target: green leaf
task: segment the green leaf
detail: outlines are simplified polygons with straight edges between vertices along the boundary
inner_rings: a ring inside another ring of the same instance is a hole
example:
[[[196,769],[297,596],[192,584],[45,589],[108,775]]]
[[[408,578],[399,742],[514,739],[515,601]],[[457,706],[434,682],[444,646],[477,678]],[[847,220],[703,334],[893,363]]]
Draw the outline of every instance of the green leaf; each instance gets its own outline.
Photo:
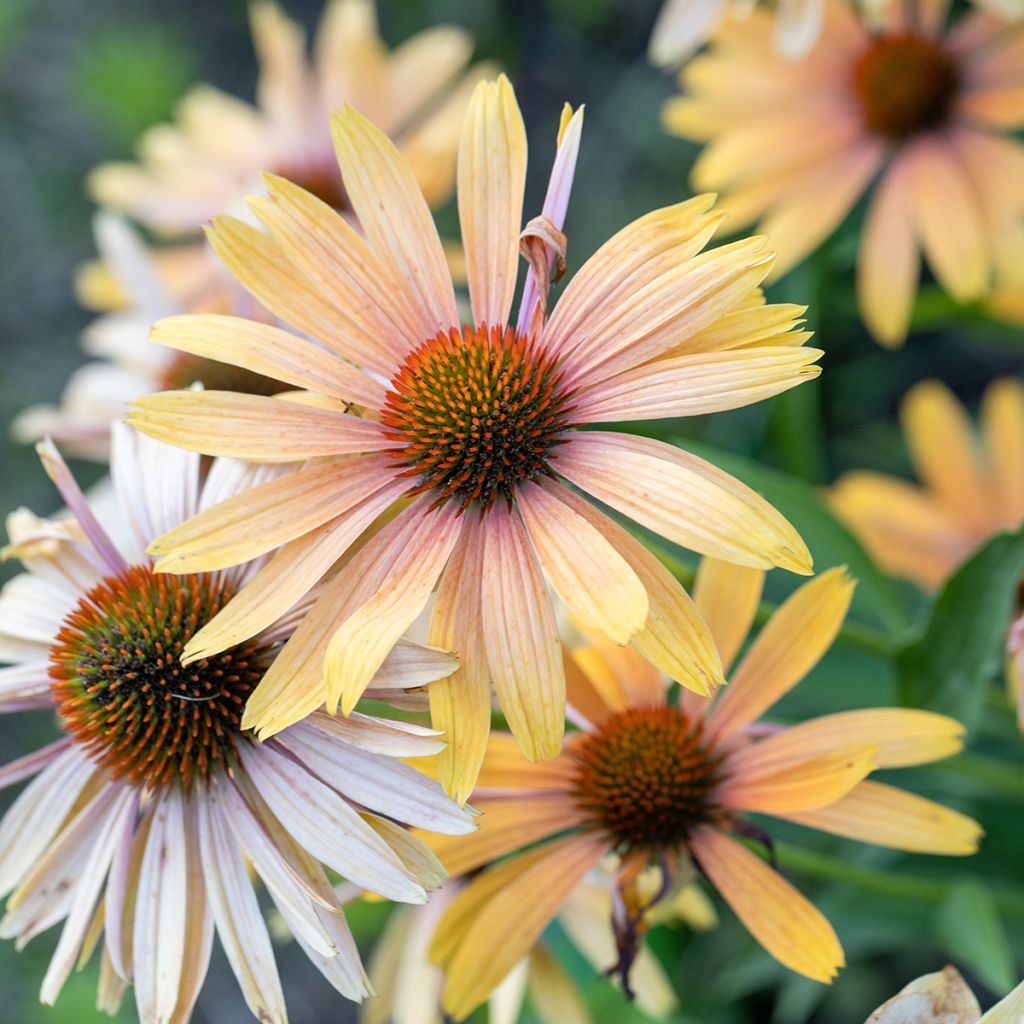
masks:
[[[1016,983],[1016,973],[1013,954],[990,888],[981,879],[968,879],[955,886],[938,914],[938,933],[945,947],[953,959],[966,966],[993,992],[1001,994],[1013,988]]]
[[[882,574],[850,531],[830,512],[817,487],[729,452],[722,451],[706,444],[679,438],[670,442],[703,458],[732,474],[759,493],[792,522],[807,544],[813,556],[816,572],[844,563],[858,582],[853,608],[859,617],[873,620],[892,633],[906,629],[906,614],[894,583]]]
[[[1013,612],[1018,583],[1024,573],[1024,531],[994,537],[958,569],[938,595],[922,635],[898,655],[901,699],[908,705],[943,712],[959,719],[969,728],[976,724],[983,710],[988,682],[1001,671],[1007,632]]]

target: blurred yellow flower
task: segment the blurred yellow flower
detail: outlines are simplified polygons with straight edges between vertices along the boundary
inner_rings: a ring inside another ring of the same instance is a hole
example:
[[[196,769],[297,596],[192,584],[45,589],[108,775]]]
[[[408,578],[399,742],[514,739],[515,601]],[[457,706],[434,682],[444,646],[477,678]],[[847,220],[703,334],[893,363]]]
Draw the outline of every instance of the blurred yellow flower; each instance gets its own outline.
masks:
[[[986,538],[1024,524],[1024,387],[1015,379],[1002,379],[990,385],[981,404],[981,436],[977,440],[967,411],[944,384],[930,379],[909,390],[901,409],[901,419],[911,459],[921,484],[917,485],[886,474],[858,470],[844,474],[831,490],[831,505],[885,571],[911,579],[927,589],[938,587]]]
[[[906,336],[919,277],[921,249],[938,281],[957,301],[968,302],[986,295],[995,272],[1024,262],[1024,147],[1010,134],[1024,124],[1024,35],[989,14],[973,11],[948,28],[946,0],[888,5],[878,32],[868,32],[847,0],[827,0],[822,38],[805,60],[789,63],[773,53],[771,17],[762,10],[724,24],[710,50],[689,63],[680,76],[687,94],[669,101],[664,114],[668,131],[709,143],[693,169],[693,182],[701,189],[721,190],[735,229],[756,221],[780,255],[772,274],[780,276],[803,259],[834,231],[865,192],[871,193],[858,260],[858,300],[867,326],[882,344],[899,345]]]
[[[259,67],[256,107],[207,85],[196,86],[180,102],[175,123],[155,126],[141,138],[138,163],[109,163],[96,168],[88,182],[96,202],[127,214],[160,233],[191,234],[217,214],[237,209],[244,194],[259,190],[261,171],[271,171],[290,178],[337,209],[350,208],[333,155],[327,115],[351,102],[396,141],[429,203],[438,205],[448,200],[454,187],[455,158],[463,112],[476,81],[494,70],[477,67],[465,73],[474,40],[456,26],[433,26],[388,53],[378,33],[374,0],[329,0],[317,32],[313,63],[307,60],[304,33],[273,0],[253,0],[250,9],[252,31]]]
[[[684,590],[643,546],[571,488],[571,484],[680,545],[745,564],[810,573],[810,553],[792,526],[759,495],[704,461],[661,441],[580,426],[698,414],[747,405],[816,377],[819,351],[802,347],[801,307],[765,305],[759,287],[772,261],[760,238],[704,251],[720,219],[705,196],[651,213],[624,228],[582,266],[550,312],[547,285],[569,199],[583,115],[565,110],[543,213],[522,234],[530,259],[517,320],[510,320],[518,270],[526,156],[526,132],[512,87],[505,77],[478,86],[467,112],[458,159],[458,199],[474,323],[462,326],[436,228],[409,166],[383,133],[349,107],[335,117],[337,150],[346,188],[364,235],[318,199],[283,179],[268,176],[269,197],[251,201],[268,234],[230,217],[217,218],[210,238],[221,257],[259,302],[308,337],[234,317],[174,317],[157,325],[154,336],[174,348],[243,366],[309,391],[286,400],[216,392],[170,392],[138,400],[128,417],[146,433],[190,449],[246,459],[309,463],[288,481],[217,506],[154,544],[163,572],[233,564],[281,548],[266,568],[188,647],[187,660],[208,656],[275,619],[345,556],[350,568],[331,582],[247,706],[246,723],[267,737],[321,706],[350,713],[381,660],[436,593],[429,642],[460,653],[460,672],[429,689],[434,723],[450,740],[441,762],[445,786],[464,799],[471,790],[490,726],[492,681],[516,739],[532,759],[560,752],[566,680],[548,584],[582,621],[622,643],[633,642],[684,685],[707,694],[722,681],[710,639]],[[399,499],[398,515],[356,552],[353,542]]]
[[[1020,1024],[1024,1019],[1024,984],[1019,986],[996,1005],[983,1015],[975,997],[957,970],[950,965],[940,972],[920,977],[906,986],[903,990],[872,1013],[864,1024]]]
[[[832,569],[800,587],[764,626],[715,702],[686,691],[667,691],[662,675],[634,651],[602,640],[574,652],[567,664],[570,717],[580,728],[566,738],[560,758],[529,765],[504,733],[493,735],[473,801],[479,829],[459,841],[427,838],[451,874],[487,868],[456,897],[437,929],[431,955],[447,971],[443,1008],[457,1021],[467,1016],[523,956],[597,862],[611,852],[622,858],[611,920],[619,962],[603,964],[628,983],[629,968],[648,923],[648,913],[697,867],[766,950],[791,970],[827,983],[844,963],[842,948],[829,922],[780,874],[738,839],[772,843],[745,815],[767,814],[822,831],[902,850],[964,856],[975,851],[982,830],[970,818],[902,790],[866,778],[875,770],[927,763],[959,752],[963,730],[957,721],[922,710],[866,709],[832,714],[788,727],[761,722],[759,718],[799,682],[828,650],[845,616],[855,584],[842,569]],[[741,647],[759,604],[764,572],[704,559],[694,591],[698,609],[713,632],[726,670]],[[640,885],[653,863],[661,871],[658,887]]]

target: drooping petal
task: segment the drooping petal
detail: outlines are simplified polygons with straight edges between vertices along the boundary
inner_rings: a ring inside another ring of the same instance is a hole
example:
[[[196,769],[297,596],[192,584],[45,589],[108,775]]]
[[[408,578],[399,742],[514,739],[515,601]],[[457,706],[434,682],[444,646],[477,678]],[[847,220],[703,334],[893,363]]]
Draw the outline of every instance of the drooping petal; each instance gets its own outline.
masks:
[[[576,485],[622,513],[680,545],[722,559],[758,568],[782,567],[808,575],[812,569],[808,549],[791,525],[760,495],[702,459],[661,442],[645,438],[595,431],[574,433],[558,450],[552,461],[556,469]]]
[[[518,512],[497,505],[487,515],[482,584],[483,628],[490,676],[512,732],[531,761],[559,755],[564,730],[565,678],[557,626],[538,561]]]
[[[694,604],[682,586],[651,552],[605,515],[571,491],[561,490],[559,497],[598,530],[626,558],[647,592],[649,609],[645,626],[633,638],[633,643],[639,652],[671,678],[689,690],[704,695],[711,693],[725,682],[713,639]]]
[[[705,557],[699,565],[694,588],[694,600],[698,611],[710,630],[721,659],[723,671],[727,672],[751,629],[760,602],[765,576],[763,571]]]
[[[805,826],[860,841],[911,852],[956,856],[967,856],[977,851],[983,830],[976,822],[962,814],[914,794],[867,779],[834,804],[817,809],[779,815]]]
[[[138,877],[132,946],[133,978],[140,1019],[159,1024],[169,1024],[178,1001],[185,960],[187,860],[183,799],[179,791],[173,788],[161,797],[154,810]]]
[[[462,239],[466,252],[468,280],[474,323],[503,327],[508,321],[516,280],[519,257],[518,246],[526,174],[527,154],[526,132],[512,86],[506,76],[502,75],[494,82],[482,82],[477,85],[465,116],[459,150],[457,192]]]
[[[386,438],[379,424],[338,411],[313,407],[288,400],[224,391],[173,391],[144,396],[129,407],[126,421],[151,437],[205,454],[269,462],[300,461],[311,457],[362,453],[393,448],[398,444]]]
[[[429,836],[429,843],[453,878],[474,871],[512,852],[581,824],[588,818],[578,807],[572,797],[565,793],[548,791],[534,796],[505,796],[493,798],[483,797],[474,800],[474,808],[479,814],[476,832],[455,838]]]
[[[198,802],[198,836],[202,852],[203,872],[218,935],[250,1011],[260,1020],[272,1024],[285,1024],[287,1018],[282,991],[270,938],[238,845],[230,831],[228,823],[206,799]]]
[[[923,764],[951,756],[963,748],[964,727],[954,719],[921,709],[899,708],[881,708],[840,712],[815,718],[786,728],[781,732],[737,752],[730,757],[730,764],[734,772],[743,772],[755,761],[762,772],[793,768],[804,760],[849,746],[868,744],[876,747],[875,759],[877,768],[895,768]]]
[[[624,644],[645,625],[648,611],[647,593],[638,577],[626,560],[600,532],[559,498],[560,487],[546,488],[532,482],[526,482],[519,488],[517,504],[531,541],[543,568],[554,589],[583,624],[598,629],[620,644]]]
[[[762,629],[733,675],[731,681],[710,713],[709,725],[714,735],[723,740],[757,719],[762,712],[772,706],[810,671],[831,645],[846,615],[855,583],[840,566],[818,575],[790,596]]]
[[[741,768],[728,767],[729,776],[716,792],[716,797],[724,806],[743,811],[774,814],[821,808],[832,804],[847,794],[877,767],[877,747],[872,744],[843,744],[826,752],[794,759],[792,763],[777,764],[774,747],[759,757],[766,741],[753,747],[743,761]]]
[[[488,996],[513,967],[532,947],[545,927],[557,913],[566,897],[603,854],[603,845],[597,837],[584,834],[554,843],[544,849],[544,856],[509,880],[486,904],[465,933],[447,966],[443,1009],[454,1018],[465,1017]],[[472,904],[476,894],[472,884],[453,903],[450,914],[458,904]]]
[[[986,391],[982,403],[981,415],[989,457],[989,471],[999,514],[1008,524],[1016,524],[1024,515],[1024,392],[1016,380],[1004,379],[993,382]]]
[[[911,217],[910,175],[908,162],[897,157],[884,173],[869,206],[857,266],[857,289],[859,306],[869,330],[884,345],[892,347],[902,344],[908,330],[920,272],[920,260]]]
[[[703,828],[692,839],[693,850],[709,879],[757,941],[774,957],[785,966],[816,981],[829,983],[846,963],[842,949],[832,927],[816,908],[778,873],[752,852],[734,840],[710,828]]]
[[[345,553],[364,531],[395,502],[404,487],[402,480],[392,482],[316,530],[287,544],[249,580],[245,587],[212,619],[189,640],[183,652],[183,662],[187,664],[223,650],[253,636],[275,623],[298,603]]]
[[[406,512],[407,521],[416,527],[416,540],[399,553],[386,577],[367,600],[352,609],[331,638],[325,655],[326,707],[333,714],[340,705],[344,714],[350,713],[391,649],[425,606],[457,541],[462,524],[453,503],[431,512],[411,507]]]
[[[457,671],[431,685],[428,690],[432,725],[445,734],[447,744],[438,756],[439,776],[444,788],[462,804],[471,796],[486,750],[491,721],[491,689],[483,627],[482,606],[482,577],[484,553],[484,523],[476,512],[470,509],[466,515],[461,535],[439,584],[428,636],[432,644],[455,652],[459,660]]]
[[[352,882],[399,902],[423,903],[427,897],[423,887],[412,881],[398,858],[342,797],[286,754],[272,747],[245,744],[239,747],[243,765],[260,795],[294,840],[316,859]]]
[[[160,320],[152,327],[151,340],[188,353],[241,367],[282,383],[281,392],[287,383],[297,388],[326,393],[376,410],[382,408],[385,390],[370,377],[326,350],[301,337],[270,325],[235,316],[209,314],[205,315],[177,315]]]
[[[820,375],[820,367],[812,365],[822,354],[821,350],[801,347],[779,346],[680,356],[658,360],[625,372],[591,387],[574,400],[574,414],[582,422],[609,422],[691,416],[738,408],[766,399]]]

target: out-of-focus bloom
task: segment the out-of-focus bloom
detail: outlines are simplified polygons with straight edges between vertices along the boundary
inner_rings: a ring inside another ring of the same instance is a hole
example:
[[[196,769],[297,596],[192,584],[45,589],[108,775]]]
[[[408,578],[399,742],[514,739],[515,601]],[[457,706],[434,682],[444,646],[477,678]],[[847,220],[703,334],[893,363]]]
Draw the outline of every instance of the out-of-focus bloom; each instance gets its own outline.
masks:
[[[981,404],[981,443],[980,447],[967,412],[945,385],[931,379],[909,390],[900,412],[908,450],[920,484],[915,484],[889,475],[859,470],[843,475],[831,491],[831,505],[854,532],[878,564],[888,572],[909,578],[928,590],[937,587],[988,537],[1024,524],[1024,390],[1018,380],[1006,379],[991,383]]]
[[[425,907],[396,907],[379,939],[369,964],[369,977],[378,997],[364,1003],[360,1012],[360,1024],[441,1024],[442,972],[430,962],[429,949],[433,933],[447,909],[465,887],[464,879],[446,882]],[[520,1018],[525,998],[542,1024],[591,1024],[592,1019],[574,982],[540,939],[498,985],[488,1000],[491,1024],[515,1024]],[[614,875],[607,865],[599,865],[570,893],[557,918],[560,926],[596,972],[615,960],[615,948],[608,924],[612,914]],[[637,1006],[652,1019],[664,1019],[676,1006],[675,995],[657,959],[645,948],[640,948],[631,974]],[[685,920],[691,927],[704,929],[715,922],[714,910],[701,891],[691,886],[681,890],[664,915],[664,920]],[[512,744],[512,756],[521,761]],[[501,744],[502,738],[496,735],[491,739]]]
[[[219,217],[210,236],[220,256],[261,304],[322,344],[235,317],[179,317],[158,323],[154,336],[175,348],[242,366],[314,391],[304,403],[210,391],[157,394],[136,402],[128,417],[146,433],[196,451],[286,462],[318,460],[287,479],[214,508],[154,544],[161,571],[186,572],[224,566],[281,547],[268,569],[191,642],[185,659],[203,658],[245,638],[288,609],[394,500],[406,500],[398,515],[350,560],[351,571],[330,585],[248,703],[245,721],[265,738],[322,705],[348,713],[391,646],[421,612],[438,583],[429,641],[459,654],[460,672],[430,689],[433,723],[450,738],[441,762],[444,785],[464,799],[472,788],[490,725],[492,681],[512,731],[532,760],[561,750],[565,685],[560,643],[545,578],[579,619],[623,644],[631,641],[686,687],[708,694],[722,681],[712,643],[684,590],[643,546],[571,489],[571,484],[680,545],[745,564],[810,572],[810,555],[794,528],[758,495],[703,460],[662,442],[615,432],[575,429],[584,425],[698,414],[746,405],[817,376],[819,351],[802,347],[801,307],[765,305],[759,286],[772,260],[758,238],[702,252],[720,220],[706,196],[651,213],[614,235],[577,273],[548,318],[548,284],[567,204],[583,117],[566,109],[544,212],[522,234],[530,263],[517,322],[509,320],[517,273],[526,160],[525,130],[512,88],[505,77],[478,87],[467,113],[459,154],[459,205],[474,323],[462,327],[437,231],[410,169],[383,133],[349,107],[334,119],[344,184],[365,236],[312,195],[280,178],[268,178],[269,197],[251,200],[268,233]]]
[[[890,573],[909,578],[926,589],[938,588],[975,549],[995,535],[1024,525],[1024,388],[1016,379],[1003,379],[990,384],[982,400],[980,445],[966,410],[944,384],[931,380],[920,383],[908,392],[900,412],[910,456],[921,484],[916,484],[885,474],[859,470],[846,473],[833,487],[830,498],[833,509],[849,526],[880,567]],[[1005,674],[1011,702],[1017,707],[1020,727],[1024,730],[1024,607],[1019,600],[1015,620],[1008,627]]]
[[[668,68],[675,67],[692,54],[713,36],[729,16],[745,18],[755,9],[757,0],[666,0],[659,13],[649,44],[649,59],[657,66]],[[800,58],[808,52],[820,36],[824,14],[825,0],[776,0],[775,7],[774,44],[780,54],[792,59]]]
[[[123,418],[125,404],[151,392],[198,383],[213,389],[272,395],[289,389],[287,385],[237,367],[174,351],[150,341],[149,334],[155,320],[176,313],[244,313],[256,319],[270,319],[224,269],[205,245],[191,243],[162,249],[152,248],[123,220],[107,212],[97,215],[95,229],[99,259],[80,273],[78,290],[82,303],[103,313],[82,334],[82,348],[95,359],[73,372],[57,406],[39,405],[26,408],[11,424],[14,439],[29,443],[49,436],[71,455],[103,461],[109,458],[111,426]]]
[[[843,965],[843,951],[829,923],[795,888],[736,837],[771,842],[745,815],[765,814],[849,838],[910,851],[962,856],[975,851],[981,831],[974,821],[933,802],[867,778],[874,770],[922,764],[955,754],[961,747],[962,727],[951,719],[918,709],[868,709],[833,714],[787,727],[758,720],[816,664],[840,629],[854,586],[842,569],[832,569],[802,586],[765,625],[714,702],[685,691],[666,690],[662,676],[633,651],[605,642],[575,652],[568,671],[570,716],[581,730],[568,736],[559,759],[528,764],[503,736],[495,735],[473,801],[480,830],[458,842],[428,840],[454,876],[499,862],[472,880],[453,902],[435,933],[431,955],[447,972],[443,1007],[457,1020],[468,1015],[530,948],[582,879],[610,851],[621,857],[612,922],[619,960],[602,965],[625,979],[645,929],[647,911],[698,867],[762,946],[786,967],[824,983]],[[740,648],[759,604],[763,572],[704,559],[695,591],[697,605],[714,634],[726,668]],[[654,892],[638,884],[653,863],[661,873]]]
[[[156,574],[144,548],[150,539],[208,505],[246,488],[267,471],[220,459],[202,479],[200,458],[119,428],[115,433],[112,466],[116,501],[102,524],[51,444],[41,445],[43,461],[72,511],[71,518],[40,520],[24,509],[11,516],[9,557],[19,557],[28,571],[8,583],[0,596],[0,659],[13,663],[0,671],[0,713],[54,708],[63,734],[57,741],[0,768],[0,788],[31,780],[0,822],[0,894],[10,895],[0,934],[21,944],[63,920],[64,926],[42,986],[41,1000],[52,1005],[79,959],[86,961],[103,938],[99,1005],[114,1013],[126,986],[132,982],[141,1024],[187,1024],[206,973],[215,929],[252,1012],[262,1022],[285,1024],[285,1007],[270,940],[247,870],[259,875],[285,921],[312,961],[338,991],[357,1001],[370,992],[359,957],[324,868],[391,899],[422,903],[444,872],[423,842],[395,822],[456,834],[470,830],[470,820],[433,782],[400,759],[429,754],[442,746],[427,729],[360,715],[341,720],[317,715],[266,744],[257,744],[240,728],[243,705],[295,622],[285,620],[241,645],[183,669],[178,660],[184,644],[258,567],[178,577]],[[451,664],[435,652],[409,646],[376,681],[378,696],[450,671]]]
[[[871,332],[884,344],[897,345],[906,337],[920,271],[920,249],[942,286],[959,302],[985,296],[996,270],[1024,262],[1024,147],[1010,135],[1024,124],[1024,35],[988,14],[973,11],[947,29],[947,2],[889,5],[880,31],[868,32],[847,0],[827,0],[822,39],[802,62],[784,62],[773,53],[771,18],[762,10],[724,25],[709,52],[694,59],[681,74],[687,95],[668,102],[665,125],[680,136],[709,141],[692,172],[697,186],[722,191],[735,228],[757,220],[779,254],[773,273],[783,274],[826,240],[867,190],[871,192],[857,266],[860,309]]]
[[[957,970],[950,965],[940,972],[920,977],[906,986],[903,990],[872,1013],[864,1024],[1019,1024],[1024,1018],[1024,984],[1019,986],[991,1009],[983,1014],[975,997]]]
[[[313,63],[307,61],[304,33],[272,0],[254,0],[250,7],[252,32],[260,69],[256,108],[205,84],[192,89],[179,104],[176,123],[155,126],[141,138],[138,164],[114,163],[98,167],[89,178],[91,191],[98,203],[126,213],[159,232],[191,234],[217,214],[235,208],[245,194],[258,188],[260,172],[272,171],[299,183],[336,209],[350,209],[333,155],[327,115],[350,102],[396,140],[428,201],[440,205],[450,197],[454,184],[454,162],[462,116],[472,88],[485,69],[465,70],[474,44],[469,34],[454,26],[434,26],[389,53],[379,37],[373,0],[330,0],[317,33]]]

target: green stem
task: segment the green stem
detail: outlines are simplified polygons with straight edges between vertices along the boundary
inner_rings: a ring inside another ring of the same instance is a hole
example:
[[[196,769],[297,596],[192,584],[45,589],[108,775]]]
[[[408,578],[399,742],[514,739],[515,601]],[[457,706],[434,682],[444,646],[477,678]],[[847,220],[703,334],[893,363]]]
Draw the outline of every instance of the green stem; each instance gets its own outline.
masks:
[[[775,844],[780,866],[811,877],[850,884],[883,895],[941,905],[948,896],[951,886],[943,882],[909,874],[871,868],[837,861],[828,856],[785,844]],[[993,892],[1001,914],[1024,919],[1024,892],[1002,888]]]
[[[937,762],[931,766],[931,770],[958,776],[981,784],[981,788],[991,797],[999,796],[1006,797],[1024,802],[1024,772],[1017,766],[1012,765],[999,759],[976,753],[965,753],[945,761]]]

